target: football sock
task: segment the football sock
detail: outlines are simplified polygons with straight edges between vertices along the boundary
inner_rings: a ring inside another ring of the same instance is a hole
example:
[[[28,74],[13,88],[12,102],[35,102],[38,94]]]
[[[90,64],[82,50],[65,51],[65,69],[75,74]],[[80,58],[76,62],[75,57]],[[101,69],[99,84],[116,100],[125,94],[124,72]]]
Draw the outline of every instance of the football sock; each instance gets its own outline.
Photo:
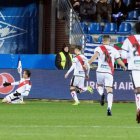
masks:
[[[135,94],[135,96],[137,111],[139,109],[140,111],[140,94]]]
[[[104,92],[104,88],[100,86],[98,86],[97,89],[98,93],[102,96]]]
[[[75,91],[73,91],[71,92],[72,98],[73,98],[75,102],[79,102],[77,95]]]
[[[113,94],[112,93],[108,93],[107,96],[108,107],[111,111],[113,100]]]

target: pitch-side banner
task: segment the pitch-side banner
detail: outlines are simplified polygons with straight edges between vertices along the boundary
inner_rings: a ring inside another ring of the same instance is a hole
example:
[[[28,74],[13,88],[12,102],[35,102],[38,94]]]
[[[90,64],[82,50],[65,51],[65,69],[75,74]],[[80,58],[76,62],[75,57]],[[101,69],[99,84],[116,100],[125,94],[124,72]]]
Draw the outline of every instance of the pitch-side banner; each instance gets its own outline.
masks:
[[[33,54],[38,53],[38,7],[36,3],[26,3],[18,1],[13,1],[12,3],[6,0],[6,1],[3,0],[3,2],[1,2],[0,15],[0,54]]]
[[[70,100],[72,99],[69,90],[69,85],[72,75],[70,75],[68,79],[64,79],[64,75],[66,72],[67,71],[55,70],[31,70],[32,74],[31,79],[32,84],[32,88],[30,94],[28,98],[48,99],[63,99]],[[129,77],[129,72],[117,71],[115,72],[114,81],[114,100],[117,101],[134,101],[133,85]],[[1,69],[0,72],[0,98],[2,98],[8,94],[15,91],[14,90],[18,87],[10,86],[6,88],[5,89],[2,85],[2,83],[6,81],[11,82],[18,81],[19,79],[19,75],[16,70],[10,69],[12,70],[6,69]],[[101,98],[100,97],[97,92],[96,87],[97,89],[96,80],[96,73],[95,71],[91,71],[90,76],[90,80],[86,82],[86,85],[91,85],[94,89],[94,94],[92,95],[86,92],[82,94],[78,94],[79,99],[86,100],[98,100]]]

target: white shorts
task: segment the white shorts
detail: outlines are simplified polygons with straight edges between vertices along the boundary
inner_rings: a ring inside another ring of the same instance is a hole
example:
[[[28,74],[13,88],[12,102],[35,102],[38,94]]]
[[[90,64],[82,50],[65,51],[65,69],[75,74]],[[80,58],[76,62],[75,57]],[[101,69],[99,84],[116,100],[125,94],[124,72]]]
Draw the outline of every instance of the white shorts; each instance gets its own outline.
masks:
[[[75,76],[73,76],[72,80],[71,78],[70,86],[79,87],[77,88],[83,89],[85,84],[85,77]]]
[[[23,103],[23,97],[21,96],[16,96],[12,95],[15,93],[12,93],[8,95],[3,99],[6,99],[8,102],[9,103],[17,104],[15,103],[19,104],[17,103]]]
[[[96,72],[97,84],[102,85],[106,87],[113,87],[113,76],[112,75],[108,73]]]
[[[132,71],[132,81],[134,85],[134,88],[136,88],[140,87],[140,71]]]

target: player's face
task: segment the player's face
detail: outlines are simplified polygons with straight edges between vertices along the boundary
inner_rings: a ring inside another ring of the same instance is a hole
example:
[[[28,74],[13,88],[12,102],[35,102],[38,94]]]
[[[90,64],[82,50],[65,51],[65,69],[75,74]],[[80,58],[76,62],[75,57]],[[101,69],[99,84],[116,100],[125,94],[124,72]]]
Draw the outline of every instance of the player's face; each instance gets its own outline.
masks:
[[[24,71],[23,74],[23,78],[26,79],[28,78],[28,74],[27,76],[26,71]]]
[[[109,39],[105,39],[104,41],[103,39],[103,44],[107,44],[105,45],[110,44],[111,40]]]

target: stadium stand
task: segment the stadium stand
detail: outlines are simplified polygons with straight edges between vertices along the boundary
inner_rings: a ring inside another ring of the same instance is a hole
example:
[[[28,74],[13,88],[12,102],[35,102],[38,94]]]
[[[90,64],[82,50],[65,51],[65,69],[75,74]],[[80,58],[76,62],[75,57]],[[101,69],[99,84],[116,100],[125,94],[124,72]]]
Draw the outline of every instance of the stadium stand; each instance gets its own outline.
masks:
[[[88,27],[88,33],[91,34],[100,34],[102,32],[102,28],[100,23],[91,23]]]
[[[130,3],[132,1],[130,0],[123,0],[123,1],[127,7]]]
[[[103,31],[104,34],[115,34],[117,30],[117,25],[114,23],[106,23]]]
[[[137,10],[135,10],[128,13],[127,21],[128,20],[138,20],[138,17],[139,15]]]
[[[116,42],[122,42],[128,37],[124,36],[118,36],[116,40]]]
[[[120,24],[122,25],[119,26],[119,29],[117,33],[118,34],[127,34],[125,35],[130,34],[131,34],[131,30],[132,32],[131,28],[131,24],[129,23],[124,22]]]
[[[102,43],[102,36],[103,35],[99,36],[97,41],[98,43]]]
[[[91,35],[86,35],[86,43],[94,43],[94,41]]]
[[[81,27],[84,33],[87,34],[88,32],[88,26],[83,22],[81,22]]]

